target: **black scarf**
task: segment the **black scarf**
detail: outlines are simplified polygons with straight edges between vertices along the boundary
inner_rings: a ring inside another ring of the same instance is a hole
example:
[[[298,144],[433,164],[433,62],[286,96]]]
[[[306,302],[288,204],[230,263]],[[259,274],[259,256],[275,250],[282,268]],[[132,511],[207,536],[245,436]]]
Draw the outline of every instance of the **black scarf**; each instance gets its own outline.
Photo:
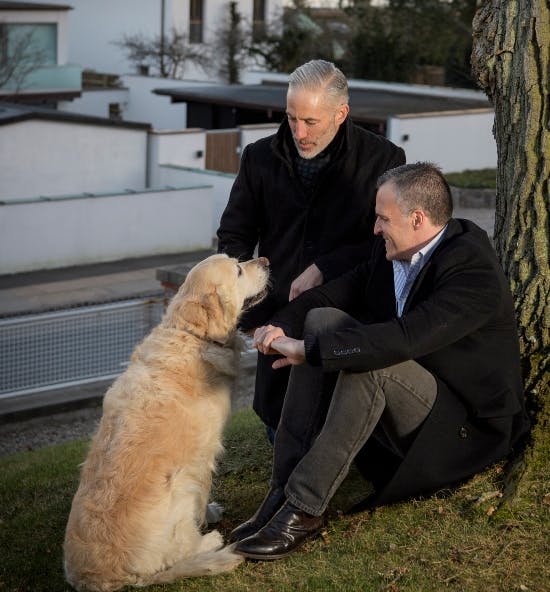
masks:
[[[292,158],[295,172],[306,190],[307,195],[310,197],[314,190],[321,171],[330,163],[331,159],[335,156],[343,142],[344,130],[344,125],[341,125],[335,137],[325,149],[317,155],[311,159],[303,158],[299,155],[292,138],[290,140],[294,149]]]

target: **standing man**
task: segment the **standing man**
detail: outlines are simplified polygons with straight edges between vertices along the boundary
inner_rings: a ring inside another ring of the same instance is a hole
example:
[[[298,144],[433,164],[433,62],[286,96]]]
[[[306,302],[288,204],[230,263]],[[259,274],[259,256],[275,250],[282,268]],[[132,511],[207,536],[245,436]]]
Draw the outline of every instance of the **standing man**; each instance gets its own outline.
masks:
[[[274,368],[293,366],[275,441],[271,489],[256,515],[231,533],[238,553],[257,559],[276,559],[288,555],[321,528],[325,509],[360,451],[376,490],[372,504],[387,503],[452,486],[506,456],[529,427],[524,405],[514,307],[508,283],[485,232],[469,220],[453,219],[450,188],[438,169],[429,163],[416,163],[392,169],[381,176],[376,201],[375,237],[369,260],[334,281],[304,294],[274,316],[272,324],[257,329],[254,342],[262,353],[278,352],[284,356],[274,362]]]
[[[218,250],[243,260],[251,258],[257,246],[259,255],[270,259],[272,289],[270,295],[241,319],[241,329],[249,332],[262,325],[277,311],[302,292],[336,277],[351,268],[367,255],[365,239],[373,232],[375,181],[384,171],[405,162],[405,152],[384,138],[354,125],[349,117],[347,79],[333,64],[322,60],[314,60],[303,65],[290,74],[285,118],[276,134],[247,146],[243,152],[240,168],[218,229]],[[272,360],[260,352],[258,356],[254,408],[272,434],[277,427],[288,380],[289,368],[275,373],[271,367]]]

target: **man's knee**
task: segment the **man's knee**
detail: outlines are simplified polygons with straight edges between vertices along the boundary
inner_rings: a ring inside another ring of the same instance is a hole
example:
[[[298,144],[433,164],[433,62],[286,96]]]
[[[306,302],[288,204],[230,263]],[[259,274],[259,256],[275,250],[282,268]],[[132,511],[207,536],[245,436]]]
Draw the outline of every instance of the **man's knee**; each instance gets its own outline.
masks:
[[[324,307],[310,310],[307,314],[304,325],[304,334],[316,335],[320,335],[330,331],[334,331],[349,326],[355,322],[352,317],[340,310],[332,307]]]

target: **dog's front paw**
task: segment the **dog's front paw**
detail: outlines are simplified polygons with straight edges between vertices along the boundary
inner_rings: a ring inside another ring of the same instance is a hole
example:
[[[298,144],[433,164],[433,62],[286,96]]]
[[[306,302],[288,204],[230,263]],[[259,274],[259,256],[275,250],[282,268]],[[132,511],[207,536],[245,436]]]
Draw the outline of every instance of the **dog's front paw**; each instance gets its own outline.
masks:
[[[208,524],[214,524],[220,521],[223,517],[224,509],[221,505],[216,502],[211,502],[207,504],[206,513],[206,520]]]

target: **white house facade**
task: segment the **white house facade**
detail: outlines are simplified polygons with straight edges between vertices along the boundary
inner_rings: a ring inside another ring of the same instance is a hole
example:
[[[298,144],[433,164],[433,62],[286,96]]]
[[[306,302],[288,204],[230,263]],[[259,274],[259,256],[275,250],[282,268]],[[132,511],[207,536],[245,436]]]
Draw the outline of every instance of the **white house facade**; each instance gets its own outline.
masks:
[[[189,42],[205,49],[216,39],[219,29],[229,18],[229,0],[69,0],[73,9],[70,14],[70,27],[69,52],[70,60],[86,69],[117,74],[136,73],[135,66],[127,60],[122,49],[115,44],[125,36],[141,35],[150,39],[163,35],[168,37],[173,29],[184,34]],[[282,0],[237,0],[237,10],[247,22],[259,27],[282,11]],[[216,74],[203,71],[189,64],[184,73],[185,78],[205,80],[216,79]],[[67,0],[50,0],[50,4],[65,4]]]
[[[0,40],[30,32],[47,56],[17,91],[20,97],[36,98],[58,109],[0,103],[0,275],[154,254],[165,254],[210,247],[237,170],[214,166],[206,157],[215,133],[235,135],[236,142],[229,150],[222,145],[223,154],[239,155],[247,144],[276,131],[277,121],[268,118],[263,122],[225,117],[227,130],[189,121],[197,104],[204,113],[209,95],[212,109],[225,109],[225,115],[245,109],[243,95],[266,82],[263,102],[248,105],[255,112],[284,115],[287,75],[247,71],[242,80],[247,84],[222,86],[203,72],[178,81],[136,74],[114,42],[126,35],[156,36],[177,27],[198,45],[208,45],[227,15],[228,0],[71,0],[71,7],[58,0],[48,2],[0,2]],[[470,91],[350,80],[352,114],[357,121],[378,126],[378,131],[405,149],[408,161],[433,160],[447,172],[496,166],[496,147],[491,131],[494,111],[480,99],[484,95]],[[281,9],[282,0],[239,0],[238,10],[259,28]],[[81,68],[112,74],[113,85],[92,90],[81,88]],[[14,89],[0,87],[0,99],[9,98]],[[402,109],[392,110],[387,105],[396,103],[396,95],[401,95]],[[457,104],[452,110],[437,102],[439,97]],[[237,89],[241,96],[231,104],[229,94]],[[377,99],[379,111],[372,122],[372,111]]]

